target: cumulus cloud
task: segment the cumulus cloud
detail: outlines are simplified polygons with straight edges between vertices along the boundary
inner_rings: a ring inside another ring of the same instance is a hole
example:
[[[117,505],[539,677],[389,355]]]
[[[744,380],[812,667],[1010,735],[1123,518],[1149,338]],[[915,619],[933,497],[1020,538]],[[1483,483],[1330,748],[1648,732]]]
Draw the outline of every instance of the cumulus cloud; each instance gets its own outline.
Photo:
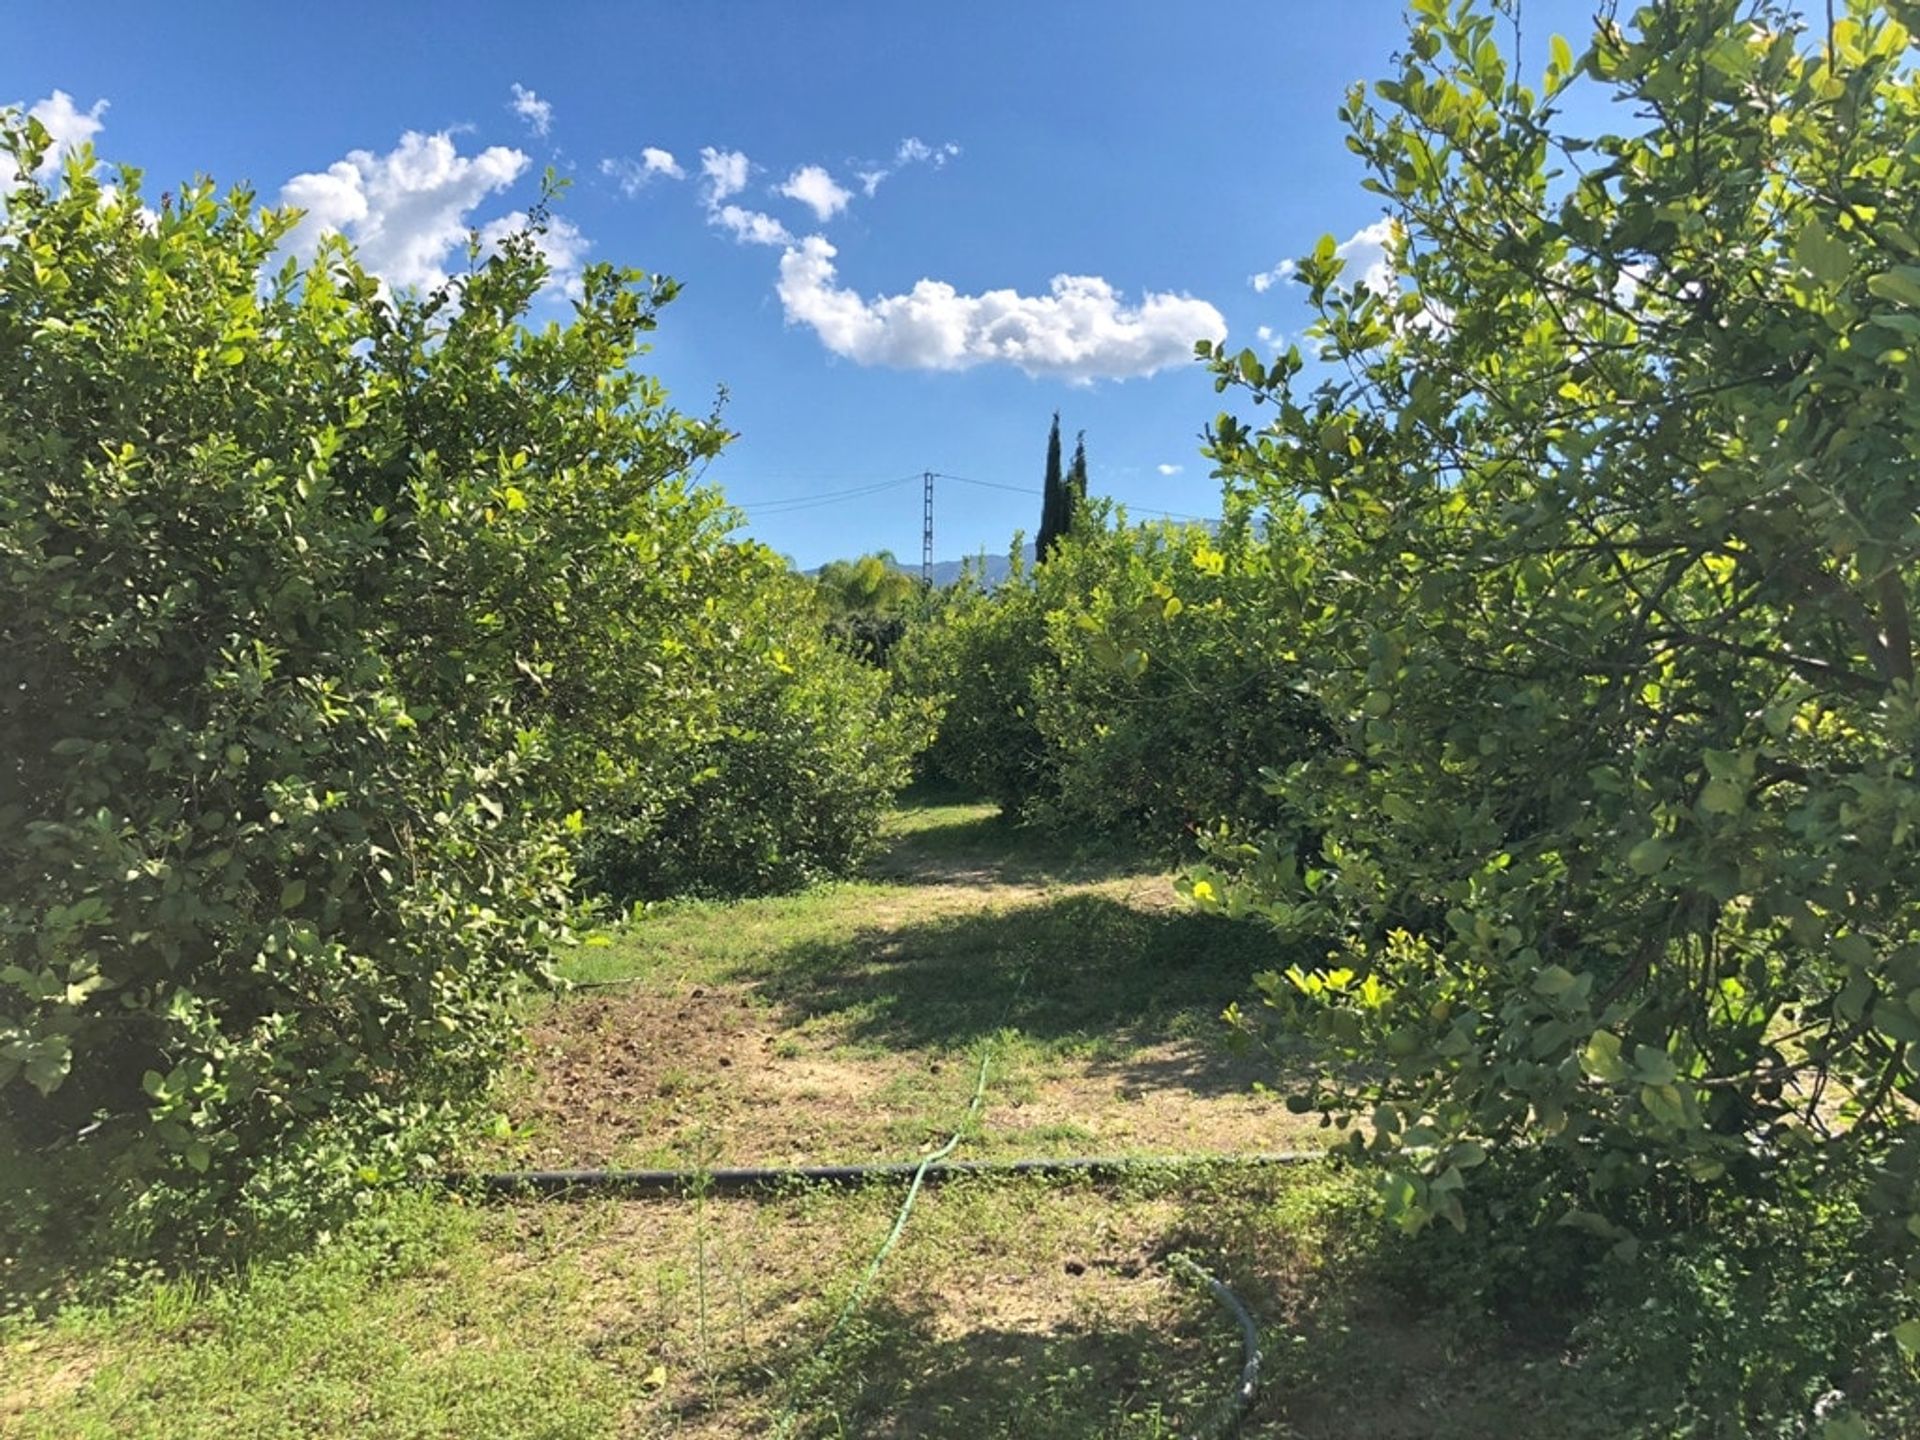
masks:
[[[541,98],[533,91],[516,82],[511,85],[512,96],[510,107],[529,127],[535,136],[544,137],[548,134],[553,118],[553,108],[551,103]]]
[[[943,168],[948,161],[963,153],[958,143],[948,142],[932,146],[915,137],[907,137],[900,142],[890,165],[856,173],[864,193],[869,199],[874,195],[880,184],[899,170],[909,165],[926,163],[936,169]]]
[[[87,110],[80,110],[67,92],[55,88],[50,95],[26,107],[26,113],[46,129],[53,143],[34,172],[35,178],[44,180],[55,174],[69,153],[92,140],[104,127],[103,115],[109,105],[105,99],[98,100]],[[11,161],[6,179],[11,180]]]
[[[602,174],[614,180],[626,197],[633,198],[654,179],[660,177],[676,180],[685,179],[685,172],[671,152],[657,147],[644,147],[638,160],[626,157],[608,157],[601,160],[599,168]]]
[[[1395,221],[1384,218],[1356,232],[1335,248],[1335,255],[1346,263],[1341,278],[1351,284],[1356,278],[1359,285],[1378,294],[1391,294],[1397,290],[1397,283],[1388,255],[1388,247],[1394,238]]]
[[[809,325],[830,351],[860,363],[912,369],[959,370],[986,363],[1008,363],[1028,374],[1080,382],[1147,375],[1189,359],[1196,339],[1223,340],[1227,330],[1220,312],[1205,301],[1177,294],[1145,294],[1138,306],[1127,306],[1109,283],[1097,276],[1055,276],[1046,295],[1028,296],[1007,289],[966,296],[945,282],[922,278],[909,293],[868,299],[836,283],[835,248],[821,236],[809,236],[782,256],[778,288],[788,322]]]
[[[1182,465],[1170,463],[1161,463],[1155,467],[1159,474],[1166,478],[1180,473],[1185,469]]]
[[[747,210],[735,204],[711,207],[708,215],[709,223],[729,233],[737,242],[762,245],[790,245],[794,243],[792,235],[780,221],[762,212]]]
[[[662,175],[676,180],[685,178],[685,172],[671,152],[661,148],[649,146],[643,148],[641,153],[642,163],[649,172]]]
[[[496,146],[471,156],[461,156],[447,132],[428,135],[407,131],[394,150],[382,156],[359,149],[322,171],[294,176],[281,189],[280,202],[306,212],[285,243],[296,256],[309,257],[327,232],[341,232],[353,243],[362,265],[396,287],[433,287],[448,278],[442,264],[466,242],[470,229],[469,213],[489,195],[508,187],[527,167],[530,158],[518,150]]]
[[[577,299],[583,293],[581,275],[585,254],[591,245],[576,225],[562,216],[548,216],[544,232],[532,238],[551,269],[545,288]],[[530,217],[523,211],[513,211],[488,223],[479,230],[480,245],[486,254],[496,253],[506,237],[526,229]]]
[[[701,150],[701,167],[704,178],[703,194],[708,224],[725,232],[739,243],[763,245],[791,245],[794,237],[779,220],[762,212],[723,202],[746,188],[751,168],[749,158],[740,151],[722,151],[710,146]],[[659,151],[669,161],[673,158]]]
[[[707,182],[706,197],[709,205],[716,205],[745,189],[748,182],[750,163],[746,154],[738,151],[722,151],[710,146],[701,150],[701,166]]]
[[[807,165],[795,170],[778,193],[807,205],[813,212],[818,221],[825,222],[847,206],[852,194],[834,181],[828,171],[819,165]]]
[[[1264,293],[1277,283],[1290,279],[1296,273],[1297,267],[1295,260],[1284,259],[1271,269],[1249,277],[1249,283],[1256,292]]]

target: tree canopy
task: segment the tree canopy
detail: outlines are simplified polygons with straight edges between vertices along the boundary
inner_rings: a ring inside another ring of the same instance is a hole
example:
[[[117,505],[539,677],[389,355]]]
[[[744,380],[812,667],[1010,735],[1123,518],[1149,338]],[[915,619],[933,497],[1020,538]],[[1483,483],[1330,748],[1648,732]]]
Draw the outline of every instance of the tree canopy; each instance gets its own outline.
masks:
[[[1210,453],[1242,493],[1308,517],[1313,538],[1279,618],[1295,631],[1303,678],[1342,740],[1271,777],[1297,824],[1222,855],[1194,893],[1314,943],[1316,958],[1264,983],[1274,1010],[1360,1065],[1316,1100],[1389,1168],[1393,1211],[1414,1227],[1437,1215],[1461,1224],[1470,1174],[1491,1153],[1526,1147],[1561,1166],[1559,1218],[1630,1244],[1714,1197],[1858,1180],[1877,1205],[1883,1239],[1920,1237],[1920,788],[1912,610],[1920,589],[1920,88],[1901,5],[1853,2],[1828,30],[1769,0],[1686,0],[1602,21],[1583,51],[1553,38],[1537,81],[1516,71],[1498,14],[1419,0],[1397,74],[1348,100],[1351,140],[1393,222],[1386,283],[1348,277],[1330,236],[1300,264],[1320,358],[1207,352],[1218,380],[1273,408],[1264,426],[1221,416]],[[1600,86],[1640,128],[1571,134],[1560,112],[1573,86]]]

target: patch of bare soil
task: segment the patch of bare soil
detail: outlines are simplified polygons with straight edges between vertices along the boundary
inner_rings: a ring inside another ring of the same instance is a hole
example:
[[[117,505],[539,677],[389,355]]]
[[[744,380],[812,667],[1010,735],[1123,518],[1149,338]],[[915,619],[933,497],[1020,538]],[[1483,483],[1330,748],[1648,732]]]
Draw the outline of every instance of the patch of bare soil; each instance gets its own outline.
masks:
[[[589,997],[557,1009],[535,1028],[531,1038],[536,1061],[531,1083],[515,1118],[528,1128],[525,1154],[529,1163],[567,1167],[623,1164],[730,1165],[851,1161],[882,1155],[885,1136],[875,1125],[898,1107],[880,1097],[890,1082],[921,1067],[915,1058],[843,1060],[800,1052],[775,1015],[755,1002],[752,987],[712,985],[666,995],[639,990]]]
[[[7,1433],[14,1422],[44,1408],[51,1407],[77,1393],[100,1367],[101,1357],[93,1348],[53,1341],[24,1341],[9,1347],[9,1358],[19,1367],[0,1380],[0,1433]]]
[[[1218,1048],[1189,1039],[1139,1046],[1122,1059],[1058,1062],[1022,1098],[995,1106],[989,1117],[988,1138],[998,1152],[1026,1155],[1157,1153],[1237,1154],[1309,1147],[1313,1121],[1288,1113],[1278,1094],[1257,1092],[1253,1085],[1268,1072],[1257,1061],[1224,1055]]]
[[[841,1052],[828,1036],[787,1030],[779,1013],[758,1002],[751,986],[709,985],[674,995],[632,990],[581,999],[550,1014],[533,1032],[535,1065],[514,1115],[522,1134],[513,1161],[535,1167],[800,1165],[908,1158],[944,1137],[965,1111],[972,1067],[909,1049],[881,1055]],[[1278,1096],[1253,1089],[1261,1067],[1197,1039],[1129,1046],[1119,1058],[1056,1059],[990,1089],[975,1154],[1052,1156],[1138,1153],[1227,1155],[1310,1145],[1311,1121],[1289,1114]]]

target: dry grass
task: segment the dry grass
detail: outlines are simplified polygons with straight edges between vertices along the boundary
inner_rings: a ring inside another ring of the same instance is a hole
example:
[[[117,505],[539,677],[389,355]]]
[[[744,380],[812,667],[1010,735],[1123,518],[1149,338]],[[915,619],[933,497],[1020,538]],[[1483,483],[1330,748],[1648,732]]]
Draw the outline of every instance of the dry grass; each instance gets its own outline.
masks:
[[[1170,1278],[1162,1260],[1179,1248],[1221,1273],[1268,1324],[1271,1385],[1245,1434],[1454,1437],[1532,1433],[1516,1407],[1539,1389],[1502,1349],[1463,1342],[1445,1323],[1404,1316],[1345,1257],[1361,1206],[1355,1182],[1323,1168],[1257,1171],[1215,1166],[1100,1187],[1078,1181],[958,1181],[924,1192],[896,1251],[842,1328],[831,1328],[901,1203],[901,1187],[793,1191],[768,1198],[461,1205],[454,1196],[402,1195],[363,1219],[342,1241],[292,1265],[205,1290],[163,1285],[114,1314],[82,1313],[0,1336],[0,1430],[25,1437],[215,1436],[726,1437],[767,1433],[784,1420],[801,1436],[1160,1438],[1182,1433],[1229,1388],[1240,1362],[1235,1327],[1204,1295]],[[945,1138],[966,1112],[980,1054],[993,1055],[986,1101],[963,1155],[1207,1152],[1283,1149],[1300,1125],[1251,1084],[1262,1070],[1225,1049],[1218,1013],[1274,955],[1257,932],[1186,913],[1164,874],[1030,846],[973,806],[905,813],[892,848],[861,881],[789,898],[661,907],[576,963],[581,978],[620,983],[558,1001],[534,1018],[527,1066],[503,1097],[513,1128],[495,1163],[682,1166],[911,1158]]]

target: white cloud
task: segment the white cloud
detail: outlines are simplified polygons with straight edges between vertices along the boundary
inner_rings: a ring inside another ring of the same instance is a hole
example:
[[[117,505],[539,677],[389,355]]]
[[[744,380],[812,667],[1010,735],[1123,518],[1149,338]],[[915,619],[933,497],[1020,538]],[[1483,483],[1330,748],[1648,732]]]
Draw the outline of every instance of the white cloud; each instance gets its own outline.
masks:
[[[949,158],[956,157],[961,153],[961,146],[948,142],[938,146],[930,146],[916,137],[907,137],[900,142],[895,155],[895,165],[902,165],[912,163],[931,163],[937,168],[943,167]]]
[[[322,171],[294,176],[281,189],[280,202],[307,211],[285,243],[295,255],[310,256],[324,233],[337,230],[350,238],[363,265],[393,286],[429,288],[446,280],[443,264],[469,237],[469,213],[488,195],[506,188],[527,168],[530,158],[518,150],[495,146],[472,156],[461,156],[447,133],[427,135],[407,131],[395,149],[384,156],[357,150]]]
[[[1395,222],[1386,217],[1356,232],[1335,248],[1335,255],[1346,263],[1341,277],[1349,284],[1355,283],[1377,294],[1386,295],[1397,292],[1397,282],[1388,255],[1388,247],[1394,236]]]
[[[1265,293],[1275,284],[1290,279],[1296,273],[1297,265],[1293,259],[1284,259],[1271,269],[1249,277],[1249,283],[1256,292]]]
[[[552,215],[547,218],[545,231],[532,238],[550,267],[550,275],[544,288],[577,299],[582,293],[581,272],[585,254],[591,244],[575,224],[561,216]],[[515,211],[491,221],[480,229],[479,236],[483,251],[489,254],[497,252],[504,238],[527,228],[528,216],[524,211]]]
[[[543,99],[534,92],[516,82],[511,85],[512,97],[510,107],[530,128],[535,136],[544,137],[548,134],[553,118],[553,108],[550,102]]]
[[[749,158],[741,151],[722,152],[710,146],[702,148],[701,155],[702,170],[708,181],[707,198],[709,205],[716,205],[746,188],[750,166]]]
[[[710,207],[708,214],[709,223],[730,233],[737,242],[764,245],[791,245],[795,242],[791,234],[780,221],[762,212],[747,210],[737,205],[730,205]]]
[[[104,99],[97,100],[89,110],[81,111],[67,92],[55,88],[50,95],[25,108],[26,113],[41,124],[49,134],[52,143],[34,172],[35,178],[44,180],[55,174],[69,153],[90,142],[104,127],[103,115],[109,102]],[[11,179],[11,161],[7,178]]]
[[[1181,464],[1161,463],[1155,467],[1159,474],[1166,478],[1181,473],[1184,468]]]
[[[740,151],[722,151],[710,146],[701,150],[701,169],[705,178],[704,197],[709,224],[730,234],[737,242],[762,245],[791,245],[793,236],[780,221],[761,212],[722,202],[746,188],[751,168],[749,158]]]
[[[633,198],[655,178],[661,176],[676,180],[685,179],[685,172],[671,152],[655,147],[643,147],[639,161],[625,157],[608,157],[601,160],[599,168],[602,174],[614,180],[626,197]]]
[[[810,236],[782,256],[778,289],[788,322],[810,325],[828,350],[861,363],[913,369],[958,370],[985,363],[1009,363],[1028,374],[1078,382],[1147,375],[1189,359],[1196,339],[1224,340],[1226,326],[1218,309],[1190,296],[1148,293],[1137,307],[1127,307],[1110,284],[1097,276],[1055,276],[1046,295],[1027,296],[1008,289],[964,296],[947,283],[923,278],[906,294],[867,299],[836,284],[835,248],[821,236]]]
[[[795,170],[778,193],[807,205],[813,212],[818,221],[825,222],[847,206],[852,194],[839,185],[822,166],[808,165]]]
[[[908,137],[899,142],[891,166],[857,172],[864,194],[871,199],[880,184],[901,168],[912,164],[927,163],[938,169],[944,167],[948,160],[959,156],[962,152],[961,146],[953,141],[931,146],[917,137]]]

